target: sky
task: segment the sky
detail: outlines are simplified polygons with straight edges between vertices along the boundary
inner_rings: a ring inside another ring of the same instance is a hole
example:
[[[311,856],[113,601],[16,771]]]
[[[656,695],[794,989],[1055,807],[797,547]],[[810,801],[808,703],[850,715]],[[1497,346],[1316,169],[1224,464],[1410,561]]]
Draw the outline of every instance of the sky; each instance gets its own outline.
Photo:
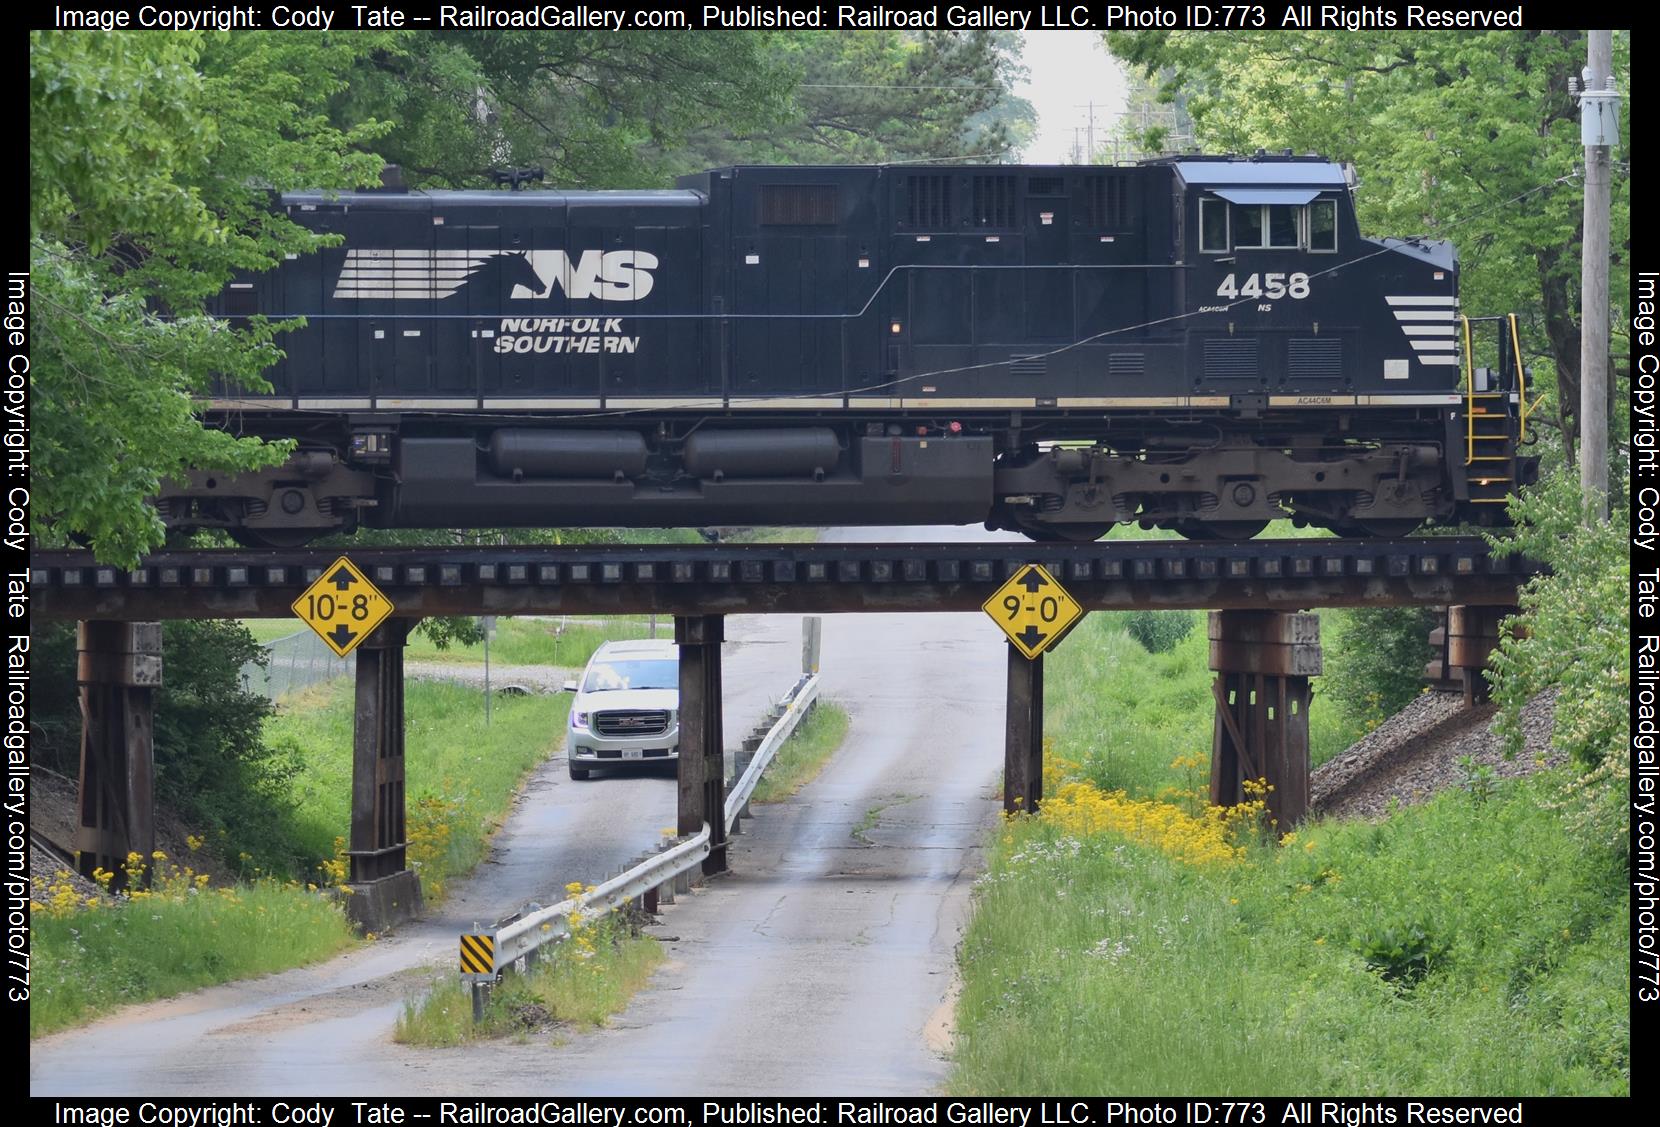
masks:
[[[1025,163],[1073,163],[1075,146],[1083,141],[1089,120],[1089,102],[1094,99],[1097,152],[1107,152],[1106,139],[1123,105],[1125,82],[1116,62],[1107,53],[1099,31],[1039,31],[1022,33],[1025,45],[1022,58],[1030,73],[1029,81],[1016,87],[1014,92],[1030,101],[1039,114],[1036,136],[1021,157]]]

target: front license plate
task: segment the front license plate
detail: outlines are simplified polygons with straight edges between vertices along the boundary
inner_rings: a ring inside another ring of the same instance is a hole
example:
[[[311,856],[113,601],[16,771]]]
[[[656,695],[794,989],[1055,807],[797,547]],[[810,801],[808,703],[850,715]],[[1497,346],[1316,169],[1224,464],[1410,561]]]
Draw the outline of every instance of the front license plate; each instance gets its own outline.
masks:
[[[642,759],[643,753],[642,749],[623,749],[621,755],[624,760],[637,760]]]

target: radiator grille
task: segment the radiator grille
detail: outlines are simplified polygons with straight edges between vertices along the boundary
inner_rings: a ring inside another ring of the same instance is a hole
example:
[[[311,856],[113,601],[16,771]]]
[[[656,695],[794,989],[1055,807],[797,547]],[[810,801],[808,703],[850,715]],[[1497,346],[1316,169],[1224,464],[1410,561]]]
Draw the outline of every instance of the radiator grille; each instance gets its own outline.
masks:
[[[1105,230],[1120,230],[1126,227],[1127,201],[1127,183],[1122,175],[1104,174],[1087,178],[1084,182],[1085,190],[1084,208],[1086,225],[1091,228]]]
[[[1340,379],[1343,374],[1343,341],[1338,338],[1316,338],[1293,339],[1288,342],[1288,374],[1291,381]]]
[[[919,174],[910,176],[907,182],[907,224],[913,227],[941,230],[950,228],[952,224],[949,177],[945,175],[926,175]]]
[[[1255,338],[1228,337],[1206,339],[1204,353],[1204,370],[1206,379],[1255,379],[1259,376],[1258,343]]]
[[[1137,352],[1121,352],[1112,354],[1108,357],[1108,374],[1114,376],[1139,376],[1145,374],[1145,357],[1143,353]]]
[[[596,712],[593,719],[593,730],[600,735],[613,737],[658,735],[667,731],[669,724],[668,713],[664,710],[617,710]]]
[[[839,217],[839,203],[837,189],[835,185],[811,185],[771,184],[762,186],[760,198],[760,225],[836,225]]]
[[[982,227],[1007,228],[1015,227],[1016,176],[1011,175],[976,175],[972,182],[973,220],[976,225]]]
[[[1018,376],[1044,376],[1047,371],[1047,358],[1042,356],[1015,355],[1010,358],[1009,366],[1010,374]]]

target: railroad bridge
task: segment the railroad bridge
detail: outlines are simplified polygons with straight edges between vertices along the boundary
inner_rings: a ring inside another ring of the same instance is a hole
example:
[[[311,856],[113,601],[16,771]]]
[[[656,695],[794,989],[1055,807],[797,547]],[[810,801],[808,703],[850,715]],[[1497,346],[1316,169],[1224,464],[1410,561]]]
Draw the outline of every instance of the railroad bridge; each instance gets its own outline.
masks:
[[[1307,811],[1309,678],[1321,671],[1317,616],[1300,612],[1324,606],[1448,606],[1441,668],[1464,682],[1467,701],[1478,697],[1501,617],[1515,610],[1517,587],[1541,568],[1527,559],[1495,556],[1475,538],[1417,538],[1400,540],[1297,539],[1241,542],[1105,541],[1076,544],[985,543],[366,548],[347,554],[397,609],[357,650],[349,906],[362,926],[377,928],[415,909],[420,887],[404,856],[403,651],[408,632],[423,617],[442,615],[672,614],[680,653],[681,752],[678,762],[678,822],[683,833],[709,824],[716,834],[705,872],[725,869],[721,645],[726,614],[975,611],[1008,578],[1030,563],[1043,564],[1084,610],[1209,609],[1210,663],[1215,673],[1211,800],[1238,803],[1246,778],[1272,783],[1271,808],[1283,826],[1297,822]],[[32,612],[44,620],[77,620],[83,724],[77,864],[88,874],[96,866],[118,872],[129,850],[148,857],[153,849],[151,721],[154,689],[162,677],[159,619],[283,617],[341,550],[199,550],[156,554],[132,571],[101,565],[82,552],[37,552],[30,561]],[[1041,802],[1043,658],[1029,660],[1009,645],[1004,808],[1035,810]]]

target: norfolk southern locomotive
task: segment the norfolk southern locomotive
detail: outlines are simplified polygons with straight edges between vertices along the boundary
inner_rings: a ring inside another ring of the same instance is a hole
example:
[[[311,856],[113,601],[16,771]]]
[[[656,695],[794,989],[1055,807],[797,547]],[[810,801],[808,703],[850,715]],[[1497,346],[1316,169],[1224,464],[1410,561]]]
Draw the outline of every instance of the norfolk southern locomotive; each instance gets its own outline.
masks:
[[[666,191],[379,192],[284,195],[280,206],[306,227],[343,236],[342,244],[232,283],[214,311],[225,318],[304,316],[263,394],[221,393],[209,406],[215,425],[299,443],[286,466],[238,476],[196,474],[159,498],[169,525],[227,528],[246,541],[283,546],[352,527],[815,525],[983,522],[1043,539],[1094,539],[1118,522],[1167,527],[1193,537],[1247,538],[1282,516],[1352,534],[1399,535],[1426,522],[1501,522],[1505,495],[1535,474],[1536,459],[1521,455],[1526,394],[1513,321],[1500,321],[1496,369],[1470,366],[1471,326],[1458,314],[1458,260],[1446,242],[1364,238],[1356,226],[1349,169],[1315,157],[1182,157],[1129,166],[735,167],[688,177]]]

